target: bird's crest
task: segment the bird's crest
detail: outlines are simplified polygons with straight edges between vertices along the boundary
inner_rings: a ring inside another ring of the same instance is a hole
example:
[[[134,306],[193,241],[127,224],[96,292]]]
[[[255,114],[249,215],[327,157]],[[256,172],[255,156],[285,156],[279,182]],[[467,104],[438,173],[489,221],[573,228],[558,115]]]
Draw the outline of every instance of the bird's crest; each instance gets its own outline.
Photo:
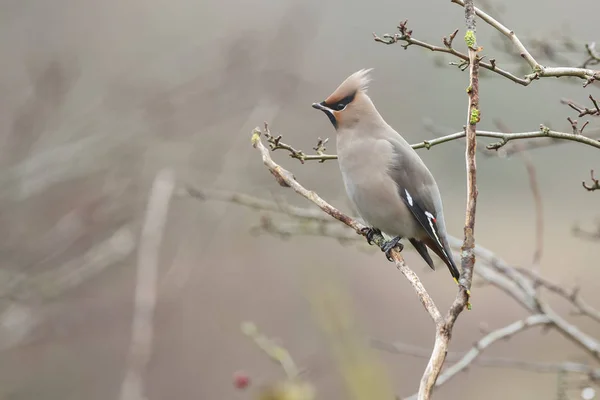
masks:
[[[369,84],[371,80],[370,73],[373,68],[366,69],[362,69],[354,73],[345,79],[338,87],[325,101],[329,104],[334,104],[341,99],[351,96],[359,92],[366,93]]]

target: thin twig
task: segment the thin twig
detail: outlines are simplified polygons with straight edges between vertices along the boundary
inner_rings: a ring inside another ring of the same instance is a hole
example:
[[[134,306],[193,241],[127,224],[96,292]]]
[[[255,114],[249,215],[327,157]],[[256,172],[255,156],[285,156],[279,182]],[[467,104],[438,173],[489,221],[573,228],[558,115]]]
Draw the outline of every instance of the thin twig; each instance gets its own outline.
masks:
[[[305,161],[311,161],[315,160],[322,163],[328,160],[338,159],[336,155],[329,155],[324,153],[326,149],[325,145],[328,141],[328,138],[324,139],[318,138],[317,144],[313,149],[318,154],[314,155],[307,155],[301,150],[296,150],[291,146],[280,141],[282,138],[281,134],[276,137],[271,134],[267,126],[265,126],[264,136],[267,140],[270,149],[273,151],[282,149],[289,152],[290,157],[298,159],[303,165]]]
[[[443,39],[444,47],[434,45],[412,38],[412,31],[405,31],[407,21],[403,21],[398,27],[400,32],[393,35],[385,34],[381,37],[373,33],[374,41],[388,45],[403,41],[407,43],[401,46],[405,49],[411,45],[415,45],[436,52],[451,54],[464,61],[457,66],[461,69],[468,65],[469,59],[468,55],[457,50],[452,47],[452,41],[445,38]],[[526,87],[531,81],[519,77],[497,66],[496,60],[493,59],[488,63],[481,61],[480,66],[486,69],[494,72],[500,75]],[[449,36],[453,39],[457,31]]]
[[[497,150],[505,146],[508,142],[516,140],[539,138],[548,138],[552,139],[578,142],[584,144],[600,149],[600,139],[586,136],[579,134],[556,131],[550,129],[544,125],[540,125],[540,130],[527,132],[506,133],[482,130],[476,130],[476,137],[496,138],[502,140],[487,145],[485,149],[492,150]],[[464,138],[466,137],[465,130],[458,132],[417,143],[410,145],[415,149],[430,149],[437,145]],[[291,152],[290,157],[305,161],[320,161],[337,159],[337,154],[332,154],[314,155],[308,156],[304,155],[301,159],[294,156],[294,152],[304,154],[301,150],[297,150],[281,141],[281,135],[279,135],[279,147],[276,149],[283,149]],[[523,148],[532,148],[536,146],[530,145]],[[557,142],[553,142],[549,144],[554,144]]]
[[[585,181],[582,182],[582,186],[588,191],[591,191],[600,190],[600,180],[595,178],[595,174],[593,169],[590,172],[591,181],[591,185],[587,185]]]
[[[585,46],[589,57],[588,58],[583,64],[583,68],[587,68],[588,65],[595,65],[600,64],[600,53],[595,49],[596,43],[594,42],[590,43],[587,43]]]
[[[600,116],[600,106],[595,98],[591,95],[589,95],[589,99],[590,99],[594,107],[593,109],[578,104],[571,100],[567,99],[560,99],[561,104],[567,105],[571,108],[579,113],[578,116],[580,118],[587,115],[596,116]]]
[[[297,378],[300,371],[287,349],[277,344],[259,331],[255,323],[247,321],[241,325],[241,329],[244,334],[252,339],[257,346],[268,356],[282,367],[288,379],[293,380]]]
[[[159,252],[166,223],[169,205],[175,186],[175,180],[171,170],[162,170],[157,174],[150,192],[138,252],[138,261],[135,293],[134,314],[132,324],[132,335],[130,344],[126,374],[121,387],[120,400],[142,400],[148,398],[144,395],[143,380],[147,364],[151,356],[153,344],[153,322],[156,299]]]
[[[500,156],[507,157],[525,150],[533,150],[551,146],[560,145],[568,143],[568,140],[563,140],[553,136],[556,131],[546,131],[545,126],[540,126],[549,136],[542,138],[535,137],[530,139],[527,137],[523,137],[522,140],[515,141],[513,145],[506,145],[502,146],[502,151],[497,152]],[[444,127],[439,127],[428,121],[424,123],[425,128],[431,133],[439,136],[438,140],[450,138],[450,141],[463,138],[465,134],[464,131],[448,135],[443,135],[448,129]],[[496,139],[507,132],[492,132],[478,130],[477,137],[496,137]],[[600,130],[597,129],[588,133],[587,138],[592,140],[600,142]],[[479,155],[490,156],[491,151],[479,151]],[[428,147],[422,145],[428,141],[413,145],[414,148]],[[535,134],[539,132],[521,132],[520,135]],[[577,140],[575,137],[573,140]],[[437,144],[442,144],[438,142]]]

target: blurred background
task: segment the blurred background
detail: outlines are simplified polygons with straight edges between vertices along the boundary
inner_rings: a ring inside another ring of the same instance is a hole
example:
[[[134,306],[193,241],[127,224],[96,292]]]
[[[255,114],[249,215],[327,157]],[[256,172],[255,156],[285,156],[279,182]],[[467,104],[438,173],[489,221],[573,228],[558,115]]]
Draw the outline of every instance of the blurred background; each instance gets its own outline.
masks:
[[[249,143],[251,130],[265,121],[292,146],[309,152],[318,137],[330,137],[328,152],[335,152],[335,133],[326,117],[309,106],[323,99],[354,70],[373,67],[370,95],[385,119],[412,143],[461,130],[466,118],[468,74],[446,64],[453,60],[416,47],[384,46],[373,41],[372,32],[393,34],[399,21],[407,18],[414,37],[441,46],[441,38],[460,28],[456,43],[462,49],[464,9],[445,1],[319,1],[58,0],[4,0],[0,2],[0,362],[0,399],[116,400],[125,372],[133,312],[137,252],[142,221],[152,180],[160,168],[172,168],[178,180],[201,188],[241,192],[307,207],[307,202],[277,184]],[[160,254],[158,298],[154,327],[155,341],[144,385],[149,399],[248,399],[254,394],[233,388],[233,372],[243,370],[258,384],[280,380],[283,372],[240,332],[240,323],[249,320],[285,345],[323,399],[349,398],[306,295],[307,269],[323,269],[348,295],[354,319],[364,337],[429,349],[433,342],[434,327],[406,280],[378,252],[365,252],[328,238],[296,237],[287,240],[254,232],[262,213],[230,203],[179,197],[172,200]],[[590,227],[599,215],[599,196],[580,187],[592,168],[600,169],[599,151],[573,142],[531,151],[543,199],[544,229],[543,275],[568,287],[579,286],[591,305],[600,305],[598,256],[599,243],[579,239],[570,232],[574,224]],[[535,242],[535,209],[524,164],[519,156],[478,158],[479,197],[475,240],[510,263],[525,266],[531,264]],[[510,0],[488,6],[501,7],[499,19],[534,45],[544,63],[578,65],[586,59],[585,43],[600,39],[597,23],[600,3],[594,1]],[[579,80],[542,80],[525,87],[486,73],[480,86],[481,129],[496,130],[495,119],[516,131],[535,131],[543,123],[563,132],[571,129],[565,117],[578,115],[560,102],[563,96],[585,104],[589,94],[598,94],[598,84],[582,89]],[[555,375],[473,365],[437,391],[438,399],[555,399],[562,381]],[[460,315],[449,351],[464,352],[488,329],[495,329],[528,315],[520,306],[492,286],[473,289],[473,310]],[[457,141],[419,152],[436,177],[442,193],[449,233],[461,238],[465,204],[464,141]],[[485,355],[546,362],[587,360],[583,353],[556,332],[533,329],[490,348]],[[351,212],[335,162],[301,164],[281,152],[273,152],[274,160],[292,171],[301,183],[344,211]],[[427,359],[371,350],[384,366],[398,396],[415,393]],[[417,272],[441,309],[447,310],[457,289],[444,267],[433,273],[414,252],[406,251],[407,262]],[[496,32],[478,21],[478,42],[499,65],[521,74],[519,63],[499,46]],[[592,336],[600,339],[600,326],[579,317],[570,317],[568,305],[557,301],[554,307]],[[562,44],[567,36],[576,49],[556,52],[545,44]],[[573,377],[566,398],[579,398],[581,388]]]

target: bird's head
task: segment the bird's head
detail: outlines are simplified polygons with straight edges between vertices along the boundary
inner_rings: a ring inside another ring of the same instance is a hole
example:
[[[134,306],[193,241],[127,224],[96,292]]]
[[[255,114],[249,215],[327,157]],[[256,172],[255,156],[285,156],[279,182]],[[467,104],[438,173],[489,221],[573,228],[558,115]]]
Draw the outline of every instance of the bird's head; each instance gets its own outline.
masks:
[[[369,74],[372,68],[359,70],[348,77],[338,86],[336,90],[323,101],[319,103],[313,103],[312,107],[322,111],[326,114],[336,130],[352,127],[356,124],[363,118],[367,118],[374,113],[377,114],[372,102],[366,93],[368,84],[371,80]]]

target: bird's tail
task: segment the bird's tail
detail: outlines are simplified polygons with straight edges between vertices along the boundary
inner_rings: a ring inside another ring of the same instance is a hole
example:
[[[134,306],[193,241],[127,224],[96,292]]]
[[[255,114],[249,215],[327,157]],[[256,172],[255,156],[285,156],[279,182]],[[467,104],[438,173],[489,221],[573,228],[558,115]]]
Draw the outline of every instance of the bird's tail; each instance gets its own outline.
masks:
[[[434,251],[435,254],[441,259],[442,259],[447,266],[452,276],[457,283],[460,277],[460,273],[454,261],[451,257],[452,253],[448,246],[444,242],[444,251],[441,250],[432,239],[428,238],[424,240],[424,241],[430,249]]]

